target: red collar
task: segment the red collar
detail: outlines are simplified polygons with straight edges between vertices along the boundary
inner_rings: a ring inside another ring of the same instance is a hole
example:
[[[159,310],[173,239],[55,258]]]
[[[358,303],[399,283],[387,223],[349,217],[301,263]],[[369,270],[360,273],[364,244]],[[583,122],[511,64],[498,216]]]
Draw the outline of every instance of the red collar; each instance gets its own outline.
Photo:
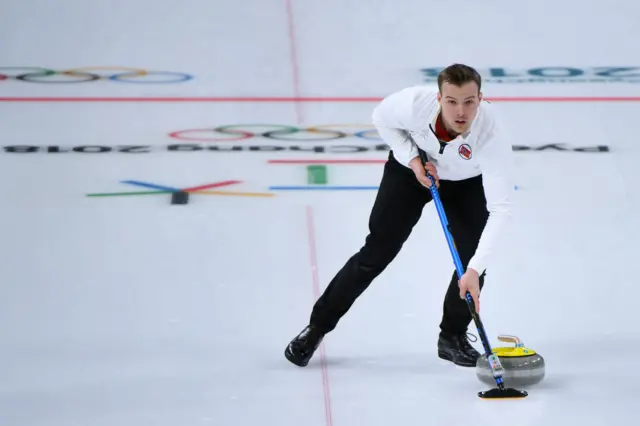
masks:
[[[436,121],[435,126],[435,132],[438,138],[443,141],[448,142],[449,142],[453,139],[445,128],[442,119],[441,115],[439,114]]]

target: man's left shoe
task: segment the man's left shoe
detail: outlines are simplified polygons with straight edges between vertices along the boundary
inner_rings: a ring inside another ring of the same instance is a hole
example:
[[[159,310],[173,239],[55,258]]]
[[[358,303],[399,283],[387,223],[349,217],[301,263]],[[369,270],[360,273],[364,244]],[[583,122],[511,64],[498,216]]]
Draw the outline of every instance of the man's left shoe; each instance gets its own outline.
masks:
[[[443,359],[450,361],[457,365],[467,367],[475,367],[477,360],[481,355],[476,349],[471,346],[466,333],[451,335],[440,333],[438,341],[438,356]]]

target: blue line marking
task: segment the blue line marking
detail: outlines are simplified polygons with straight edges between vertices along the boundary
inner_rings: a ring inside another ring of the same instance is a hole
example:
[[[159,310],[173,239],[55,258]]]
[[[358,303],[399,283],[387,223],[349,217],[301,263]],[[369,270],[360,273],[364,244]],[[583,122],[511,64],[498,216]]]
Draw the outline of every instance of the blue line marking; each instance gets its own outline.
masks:
[[[132,180],[125,180],[127,181],[122,181],[122,183],[131,184],[131,185],[140,186],[153,189],[159,189],[157,190],[176,192],[180,191],[179,189],[160,185]]]
[[[301,191],[308,190],[316,191],[317,190],[324,190],[328,191],[343,190],[353,191],[358,190],[377,190],[380,188],[377,186],[327,186],[324,185],[320,186],[272,186],[267,189],[274,191],[297,190]]]

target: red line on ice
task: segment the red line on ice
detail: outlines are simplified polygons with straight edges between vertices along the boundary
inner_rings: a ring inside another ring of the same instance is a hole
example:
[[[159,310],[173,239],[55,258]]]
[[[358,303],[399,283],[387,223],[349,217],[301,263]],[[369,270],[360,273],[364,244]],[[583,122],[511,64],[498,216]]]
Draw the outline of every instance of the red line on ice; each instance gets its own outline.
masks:
[[[292,77],[294,98],[301,98],[299,64],[297,52],[297,46],[295,34],[295,28],[293,10],[292,0],[286,0],[286,7],[288,27],[288,34],[290,50],[290,58]],[[295,105],[297,124],[302,124],[304,119],[302,107],[299,102],[296,101]]]
[[[311,206],[307,206],[306,210],[307,216],[307,225],[310,262],[312,273],[314,296],[316,301],[320,296],[320,289],[318,273],[316,246],[315,231],[313,209]],[[332,426],[332,415],[330,389],[326,360],[326,355],[323,341],[320,346],[319,350],[322,374],[324,395],[326,426]]]

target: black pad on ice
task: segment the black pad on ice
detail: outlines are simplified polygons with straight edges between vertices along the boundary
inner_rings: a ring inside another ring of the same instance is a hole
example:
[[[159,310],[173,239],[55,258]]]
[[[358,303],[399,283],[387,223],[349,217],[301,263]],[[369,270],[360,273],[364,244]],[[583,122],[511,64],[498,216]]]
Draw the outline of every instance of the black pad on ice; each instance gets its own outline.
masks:
[[[178,205],[183,205],[188,203],[189,197],[189,193],[188,193],[184,191],[177,191],[172,193],[171,204]]]

